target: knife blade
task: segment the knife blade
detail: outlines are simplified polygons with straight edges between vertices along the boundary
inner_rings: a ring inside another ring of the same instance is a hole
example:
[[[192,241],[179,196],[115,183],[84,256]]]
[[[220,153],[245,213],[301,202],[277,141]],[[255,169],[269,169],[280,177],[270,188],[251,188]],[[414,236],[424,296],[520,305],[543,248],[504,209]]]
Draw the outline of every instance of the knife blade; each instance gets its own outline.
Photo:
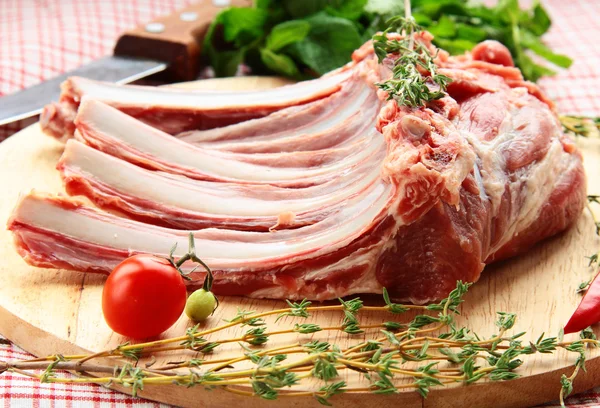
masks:
[[[47,103],[58,100],[61,92],[60,84],[70,76],[80,76],[92,79],[120,83],[128,83],[164,70],[168,67],[166,63],[157,61],[115,56],[108,56],[92,62],[79,68],[13,94],[0,98],[0,125],[27,118],[39,114]]]
[[[213,19],[224,7],[229,5],[243,7],[252,5],[252,0],[212,1],[203,0],[199,3],[167,16],[142,25],[121,35],[115,46],[113,55],[105,57],[21,91],[0,98],[0,125],[27,118],[39,114],[45,105],[59,99],[61,83],[70,76],[80,76],[92,79],[120,83],[128,83],[162,71],[169,82],[184,81],[196,79],[200,69],[200,61],[201,43]]]

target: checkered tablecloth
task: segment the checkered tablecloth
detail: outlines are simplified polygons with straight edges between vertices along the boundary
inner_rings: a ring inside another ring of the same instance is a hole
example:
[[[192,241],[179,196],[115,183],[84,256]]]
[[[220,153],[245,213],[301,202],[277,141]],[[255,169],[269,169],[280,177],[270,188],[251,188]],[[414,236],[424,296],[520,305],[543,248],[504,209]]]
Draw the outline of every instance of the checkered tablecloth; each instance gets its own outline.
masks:
[[[110,53],[118,33],[193,2],[193,0],[0,0],[0,95],[11,93]],[[542,0],[550,13],[554,23],[545,40],[550,47],[575,59],[574,66],[554,77],[542,79],[540,83],[549,96],[555,100],[561,113],[600,116],[600,0]],[[6,373],[0,376],[0,408],[45,407],[112,407],[167,407],[162,405],[130,397],[98,386],[52,384],[40,384],[35,380]],[[569,398],[569,407],[600,407],[600,388]],[[0,337],[0,361],[28,358],[29,355]],[[24,121],[0,128],[1,140],[33,121]],[[559,384],[549,385],[554,387],[559,388]],[[558,406],[550,403],[547,407]]]
[[[199,0],[0,0],[0,96],[12,93],[33,85],[111,53],[117,38],[120,33],[194,3]],[[37,121],[36,117],[0,127],[0,141],[21,129]]]

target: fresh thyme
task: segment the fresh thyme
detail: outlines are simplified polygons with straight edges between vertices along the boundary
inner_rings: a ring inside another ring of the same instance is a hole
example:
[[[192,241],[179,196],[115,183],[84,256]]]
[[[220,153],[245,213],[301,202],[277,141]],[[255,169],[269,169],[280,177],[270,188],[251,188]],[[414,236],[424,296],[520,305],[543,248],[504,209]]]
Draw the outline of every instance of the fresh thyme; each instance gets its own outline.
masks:
[[[598,263],[598,253],[596,253],[586,258],[590,259],[589,260],[588,266],[592,267],[593,265]]]
[[[44,371],[40,376],[39,379],[41,383],[44,383],[51,382],[52,379],[56,377],[56,368],[61,362],[65,361],[63,357],[60,355],[56,355],[54,361],[48,365]]]
[[[229,320],[225,320],[226,322],[233,323],[240,323],[244,324],[251,319],[247,319],[248,316],[251,316],[256,312],[252,311],[242,310],[238,308],[236,316]]]
[[[567,351],[577,353],[578,355],[573,373],[568,377],[563,374],[561,378],[561,383],[560,398],[561,406],[565,408],[564,400],[573,390],[573,382],[580,370],[586,371],[585,363],[586,359],[586,347],[598,347],[599,343],[595,335],[591,329],[587,328],[580,332],[581,341],[576,341],[566,345],[564,347]]]
[[[360,299],[356,298],[349,301],[345,301],[341,299],[338,299],[344,308],[344,318],[342,322],[342,331],[348,334],[359,334],[365,332],[360,327],[358,321],[356,317],[356,313],[363,307],[363,303]]]
[[[410,1],[405,1],[405,17],[396,17],[389,20],[387,29],[382,33],[373,35],[373,45],[375,53],[380,64],[388,57],[393,58],[392,77],[375,85],[388,94],[388,100],[394,100],[401,106],[406,106],[414,108],[422,106],[429,102],[443,98],[447,87],[452,80],[448,77],[438,73],[435,61],[438,53],[432,54],[428,47],[418,40],[418,33],[424,31],[411,14]],[[399,39],[390,35],[390,33],[398,33],[403,36]]]
[[[197,326],[189,328],[184,336],[133,345],[126,343],[113,349],[91,355],[62,356],[54,355],[39,359],[0,363],[0,372],[8,371],[36,378],[43,382],[115,384],[129,387],[134,395],[146,387],[174,383],[186,387],[201,386],[211,389],[216,387],[239,394],[271,400],[285,397],[289,393],[281,393],[281,389],[294,389],[293,396],[311,396],[324,405],[331,405],[338,394],[360,392],[387,394],[411,388],[426,398],[432,388],[451,383],[471,384],[482,380],[505,381],[519,377],[518,370],[527,355],[550,354],[561,348],[576,354],[577,358],[572,375],[562,377],[560,395],[563,400],[572,390],[574,377],[585,368],[586,347],[599,345],[591,330],[583,330],[578,341],[564,342],[561,334],[557,337],[543,335],[526,344],[521,339],[526,333],[507,334],[516,324],[516,314],[501,312],[497,314],[496,333],[488,337],[482,337],[464,327],[457,327],[453,319],[469,286],[459,281],[455,290],[443,301],[427,306],[401,305],[392,303],[388,294],[384,291],[384,306],[365,306],[360,299],[341,300],[339,305],[310,307],[310,302],[288,303],[288,308],[259,313],[239,310],[236,316],[218,327],[202,330]],[[106,366],[92,360],[109,357],[139,358],[177,349],[185,349],[207,353],[220,344],[238,342],[242,355],[218,359],[217,355],[205,360],[193,359],[169,362],[157,368],[156,363],[134,367],[116,360],[114,366]],[[354,334],[353,328],[363,331],[378,329],[381,336],[366,333],[367,339],[345,349],[333,344],[317,340],[266,348],[272,336],[291,333],[301,336],[327,330],[334,330]],[[268,333],[265,316],[303,318],[313,313],[334,311],[343,314],[342,322],[338,326],[324,327],[310,323],[296,323],[291,329]],[[368,310],[397,316],[411,308],[423,312],[404,322],[391,321],[376,325],[360,325],[360,311]],[[339,377],[344,369],[360,372],[368,382],[366,387],[349,386]],[[207,336],[235,326],[247,328],[241,337],[210,342]],[[321,383],[310,391],[302,381],[311,377]],[[80,376],[75,378],[61,375],[62,370],[81,371]],[[85,372],[108,373],[102,377],[93,377]]]
[[[343,393],[368,391],[377,394],[397,393],[404,388],[413,388],[426,399],[431,389],[451,382],[469,384],[482,380],[505,381],[519,378],[518,368],[524,363],[525,356],[536,354],[551,354],[560,348],[577,355],[573,374],[561,378],[560,400],[564,407],[564,398],[573,391],[573,381],[581,370],[585,371],[586,349],[600,344],[590,329],[580,332],[580,341],[564,342],[561,334],[557,337],[543,335],[525,345],[521,339],[526,333],[506,334],[515,324],[517,316],[511,313],[497,312],[497,333],[485,339],[464,327],[456,327],[453,319],[470,285],[458,282],[456,289],[443,301],[425,307],[392,303],[387,290],[383,289],[384,306],[367,309],[399,315],[415,308],[424,312],[405,322],[387,321],[378,326],[382,337],[368,339],[344,350],[333,344],[316,340],[302,344],[293,344],[270,349],[252,349],[245,345],[264,346],[274,335],[292,333],[307,335],[326,330],[336,330],[351,335],[362,333],[373,327],[361,326],[357,315],[365,308],[361,299],[341,300],[338,306],[311,306],[311,301],[287,302],[288,308],[263,313],[241,310],[223,326],[201,331],[199,325],[187,329],[186,336],[133,345],[125,343],[114,349],[92,355],[63,356],[55,355],[40,359],[0,363],[0,373],[8,371],[36,378],[42,382],[116,384],[131,388],[133,395],[147,386],[173,383],[188,387],[200,385],[209,388],[220,387],[230,392],[272,400],[285,397],[279,390],[297,386],[304,378],[314,378],[324,383],[314,390],[306,391],[300,387],[293,395],[313,396],[322,405],[332,406],[331,398]],[[373,47],[380,63],[389,58],[392,64],[392,78],[375,85],[400,105],[417,108],[444,97],[451,79],[439,73],[435,62],[437,55],[418,39],[422,29],[411,15],[409,6],[405,18],[392,18],[386,31],[373,36]],[[123,357],[137,361],[143,356],[153,356],[160,352],[181,349],[210,353],[219,345],[227,342],[238,342],[243,351],[241,356],[207,360],[193,359],[168,363],[158,369],[152,364],[144,368],[118,362],[113,368],[87,362],[99,357]],[[344,313],[340,326],[326,327],[310,323],[296,323],[289,329],[269,334],[264,317],[274,315],[277,321],[283,318],[308,318],[313,312],[333,311]],[[600,118],[561,116],[561,122],[567,132],[584,137],[597,137],[600,133]],[[190,249],[179,261],[174,259],[175,246],[167,259],[189,280],[189,276],[180,269],[185,261],[195,261],[207,271],[203,288],[210,290],[213,278],[210,268],[196,256],[193,238],[190,234]],[[361,372],[369,381],[368,388],[350,387],[343,381],[339,381],[340,371],[347,369]],[[240,338],[210,342],[204,336],[235,326],[248,328]],[[59,370],[72,370],[77,367],[85,369],[78,378],[59,376]],[[96,378],[83,373],[88,372],[112,372],[111,376]],[[598,264],[599,253],[589,256],[591,266]],[[237,363],[249,362],[253,365],[251,369],[238,368]],[[588,196],[589,203],[600,203],[600,196]],[[591,282],[587,281],[579,285],[578,291],[584,291]],[[600,223],[594,219],[596,233],[600,236]],[[400,33],[401,38],[390,33]]]
[[[600,222],[597,218],[595,214],[592,210],[590,206],[592,204],[600,204],[600,196],[596,195],[587,195],[587,207],[590,214],[594,223],[596,230],[596,235],[600,235]],[[589,257],[590,261],[590,266],[598,261],[598,252]]]
[[[269,338],[269,335],[265,333],[265,327],[257,327],[248,330],[243,337],[246,342],[252,345],[261,345],[267,342]]]
[[[322,329],[319,325],[315,324],[296,324],[293,330],[296,332],[303,334],[308,334],[318,332],[322,330]]]
[[[600,222],[597,218],[591,207],[592,204],[600,204],[600,195],[587,195],[587,208],[592,218],[595,227],[596,235],[600,235]],[[600,251],[587,257],[589,260],[588,266],[597,272],[597,269],[600,265],[599,261]],[[581,294],[586,292],[592,283],[595,277],[591,277],[591,278],[587,280],[580,283],[577,288],[576,292]],[[598,122],[600,126],[600,118],[598,118]]]
[[[131,345],[129,344],[131,343],[127,342],[118,346],[116,350],[114,351],[118,351],[122,356],[130,359],[135,361],[136,362],[138,361],[141,355],[142,351],[142,349],[136,348],[126,348],[124,347]]]
[[[386,288],[383,288],[383,298],[390,312],[396,314],[401,314],[407,312],[409,309],[402,305],[393,303],[391,301],[388,292]]]
[[[593,280],[593,278],[591,278],[587,280],[580,283],[578,287],[576,292],[579,293],[584,293],[588,288]]]
[[[310,313],[306,310],[312,303],[305,299],[299,303],[293,302],[286,300],[286,302],[290,308],[290,310],[282,313],[277,317],[276,322],[280,319],[286,316],[290,316],[297,317],[306,318],[310,316]]]
[[[600,117],[590,117],[578,116],[560,115],[560,120],[564,130],[568,133],[577,136],[593,138],[600,138]]]
[[[437,57],[437,50],[433,55],[429,48],[418,40],[418,34],[424,31],[411,14],[410,1],[405,0],[405,17],[393,17],[386,24],[388,28],[384,32],[375,34],[372,38],[374,51],[380,64],[389,58],[392,62],[392,77],[375,85],[388,94],[387,100],[394,100],[401,106],[416,108],[444,97],[451,78],[439,73],[435,61]],[[600,138],[600,117],[590,117],[570,115],[561,115],[559,118],[565,132],[571,135],[592,138]],[[392,33],[401,34],[399,38]]]
[[[335,395],[341,394],[345,392],[346,383],[343,381],[339,382],[333,383],[329,385],[321,387],[319,390],[319,394],[315,396],[318,402],[323,405],[328,406],[332,406],[328,399]]]

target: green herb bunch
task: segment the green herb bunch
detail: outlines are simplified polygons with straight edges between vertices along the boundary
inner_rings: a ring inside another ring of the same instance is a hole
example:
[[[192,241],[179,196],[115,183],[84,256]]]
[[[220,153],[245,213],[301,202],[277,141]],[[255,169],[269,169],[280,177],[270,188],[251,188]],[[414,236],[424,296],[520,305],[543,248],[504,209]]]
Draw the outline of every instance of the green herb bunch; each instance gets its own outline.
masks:
[[[204,46],[204,54],[214,69],[217,76],[233,76],[241,62],[247,63],[254,74],[274,74],[299,79],[319,76],[349,62],[352,52],[378,32],[388,28],[388,20],[394,16],[405,14],[404,0],[256,0],[252,8],[229,8],[219,14],[209,29]],[[528,10],[521,10],[517,0],[500,0],[493,8],[465,0],[412,0],[412,14],[416,22],[435,36],[434,44],[454,54],[461,54],[473,48],[477,43],[486,39],[497,39],[509,48],[517,65],[527,79],[536,81],[539,77],[555,73],[547,64],[538,64],[531,56],[531,51],[554,65],[566,68],[572,63],[568,57],[554,53],[540,41],[540,37],[550,28],[551,20],[543,7],[538,1]]]
[[[32,377],[46,383],[91,383],[129,387],[134,396],[148,387],[174,384],[187,387],[201,386],[210,389],[218,388],[240,395],[271,400],[293,396],[314,398],[323,405],[331,405],[340,393],[358,393],[391,394],[412,388],[426,398],[432,388],[454,383],[467,385],[481,381],[504,381],[519,378],[518,370],[527,356],[535,354],[550,354],[561,348],[577,355],[574,373],[561,379],[561,402],[573,389],[573,381],[579,370],[585,370],[586,348],[599,343],[591,330],[584,330],[577,341],[563,341],[561,333],[556,337],[541,335],[535,341],[523,342],[524,332],[510,334],[516,322],[516,314],[497,312],[496,327],[491,335],[482,336],[456,324],[455,317],[470,285],[458,282],[456,288],[443,301],[425,306],[394,304],[384,289],[382,306],[367,306],[358,298],[340,301],[338,305],[313,306],[306,300],[298,303],[288,302],[287,308],[258,313],[243,310],[220,326],[202,329],[197,325],[189,328],[184,336],[137,344],[123,344],[113,349],[86,355],[53,355],[35,359],[0,363],[0,372],[10,372]],[[338,312],[341,316],[339,323],[326,327],[311,323],[296,324],[288,330],[269,331],[265,317],[306,319],[315,313]],[[350,341],[343,347],[313,337],[315,332],[344,332]],[[359,318],[364,311],[390,314],[394,319],[371,325],[362,325]],[[157,356],[175,350],[188,350],[188,357],[177,361],[162,359],[163,365],[157,364]],[[226,343],[238,343],[241,352],[236,356],[219,357],[219,346]],[[243,330],[238,337],[209,340],[211,334],[235,327]],[[275,336],[294,333],[296,341],[270,348],[266,346]],[[347,385],[345,375],[353,370],[363,379],[356,385]],[[145,365],[138,360],[143,356],[152,358]],[[78,377],[65,375],[66,370],[78,372]],[[357,334],[361,334],[361,340],[352,341]],[[399,320],[404,314],[411,317]]]
[[[451,81],[449,77],[439,74],[434,60],[435,58],[425,44],[415,40],[415,36],[423,30],[410,15],[406,17],[398,17],[391,20],[389,28],[384,33],[373,35],[373,47],[380,63],[387,57],[391,55],[394,59],[391,78],[375,85],[388,94],[388,100],[395,99],[400,106],[418,107],[428,102],[442,98],[448,85]],[[388,38],[388,32],[403,33],[403,39]],[[421,71],[425,71],[427,76],[422,75]]]

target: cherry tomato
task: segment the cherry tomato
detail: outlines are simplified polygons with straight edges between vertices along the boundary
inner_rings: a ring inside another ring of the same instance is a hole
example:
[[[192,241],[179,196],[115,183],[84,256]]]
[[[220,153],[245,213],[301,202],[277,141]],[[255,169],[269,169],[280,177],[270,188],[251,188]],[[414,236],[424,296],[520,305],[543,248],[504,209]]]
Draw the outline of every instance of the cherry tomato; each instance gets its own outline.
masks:
[[[199,289],[192,293],[188,298],[185,307],[185,314],[191,319],[196,322],[201,322],[207,319],[214,311],[217,304],[217,301],[213,293],[204,289]]]
[[[165,259],[143,254],[130,257],[115,267],[105,283],[102,296],[102,307],[104,316],[107,323],[115,332],[135,339],[139,339],[156,336],[172,326],[183,312],[186,302],[186,288],[183,279],[178,271]]]

